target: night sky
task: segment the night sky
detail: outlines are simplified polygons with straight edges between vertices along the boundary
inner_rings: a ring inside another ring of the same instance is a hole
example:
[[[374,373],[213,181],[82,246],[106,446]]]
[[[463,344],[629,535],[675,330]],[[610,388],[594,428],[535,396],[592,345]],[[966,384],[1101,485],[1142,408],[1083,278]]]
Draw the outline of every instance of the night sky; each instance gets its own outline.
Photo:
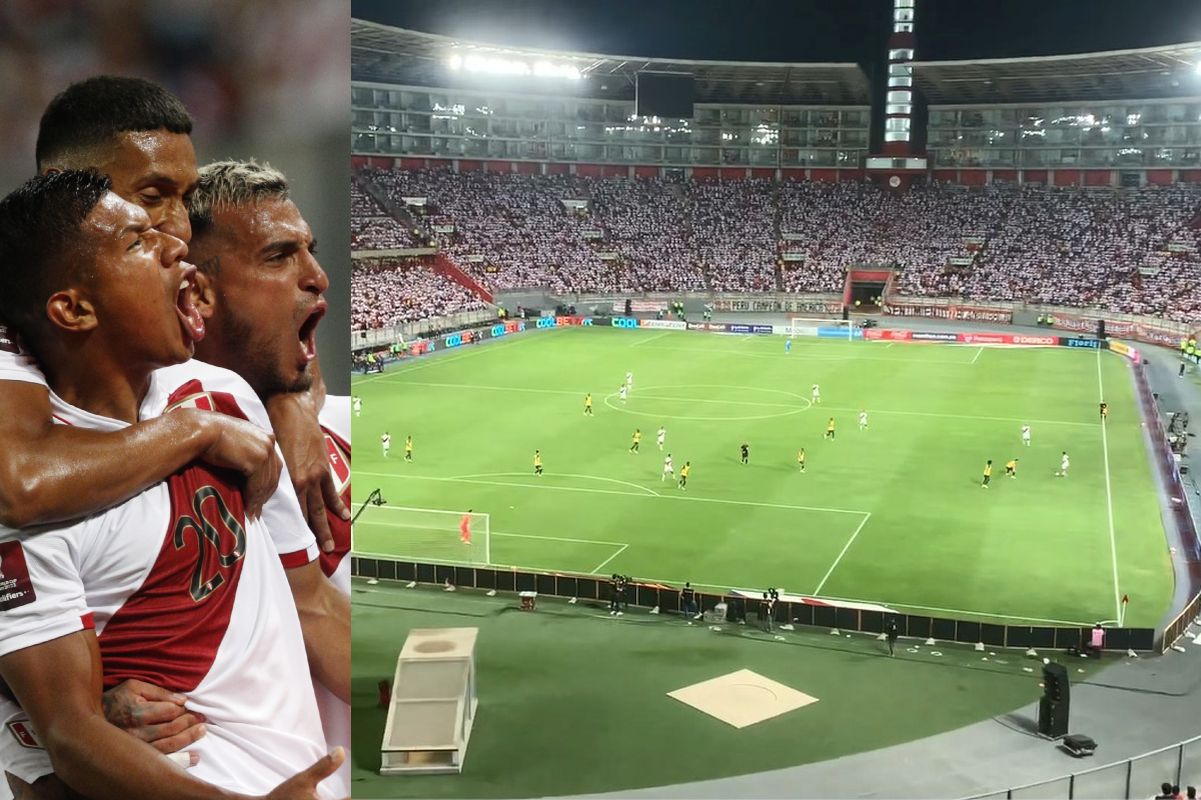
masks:
[[[353,17],[411,29],[498,44],[626,55],[714,60],[783,61],[853,61],[866,64],[884,60],[883,50],[891,25],[889,0],[352,0]],[[1201,40],[1201,1],[1185,0],[917,0],[918,60],[1018,57],[1145,47]]]

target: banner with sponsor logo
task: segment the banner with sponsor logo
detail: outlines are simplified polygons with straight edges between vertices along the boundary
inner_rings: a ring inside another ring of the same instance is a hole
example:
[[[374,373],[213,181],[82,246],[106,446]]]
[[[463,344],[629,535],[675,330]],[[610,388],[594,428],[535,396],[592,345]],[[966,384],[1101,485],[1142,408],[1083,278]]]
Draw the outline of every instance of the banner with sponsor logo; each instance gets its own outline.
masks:
[[[632,312],[647,313],[654,313],[668,310],[668,305],[666,301],[658,301],[630,299],[630,309]],[[625,300],[621,300],[615,299],[612,304],[612,310],[617,313],[624,313],[625,309]]]
[[[842,327],[823,326],[817,329],[817,335],[819,338],[858,339],[862,339],[864,334],[862,329],[855,327],[849,329],[850,333],[848,338],[848,328]]]
[[[1100,341],[1096,339],[1092,339],[1077,337],[1059,337],[1061,346],[1065,346],[1075,348],[1083,348],[1100,349]]]
[[[730,333],[743,334],[773,334],[773,326],[760,324],[727,324],[726,331]]]
[[[712,332],[719,332],[723,333],[728,332],[728,326],[723,323],[699,322],[687,322],[687,330],[700,330]]]
[[[863,331],[863,338],[867,340],[892,341],[907,341],[911,339],[912,331],[908,330],[888,329],[870,328]]]
[[[1135,363],[1141,363],[1141,354],[1137,349],[1129,346],[1121,342],[1110,340],[1108,344],[1109,349],[1128,358]]]
[[[618,316],[620,317],[612,317],[610,320],[611,327],[632,329],[638,327],[638,320],[631,317]]]
[[[890,303],[883,308],[884,313],[896,316],[916,316],[955,320],[1012,323],[1012,311],[1007,309],[980,307],[968,305],[948,305],[900,304]]]
[[[1131,339],[1146,343],[1178,348],[1181,337],[1181,332],[1165,327],[1160,327],[1149,322],[1105,319],[1105,323],[1107,335]],[[1054,328],[1072,331],[1093,333],[1097,327],[1098,317],[1065,314],[1053,314]]]
[[[916,341],[934,341],[957,342],[960,335],[952,332],[932,332],[912,331],[909,339]]]
[[[687,324],[684,321],[676,320],[643,319],[638,321],[640,328],[655,329],[682,330],[687,328]]]

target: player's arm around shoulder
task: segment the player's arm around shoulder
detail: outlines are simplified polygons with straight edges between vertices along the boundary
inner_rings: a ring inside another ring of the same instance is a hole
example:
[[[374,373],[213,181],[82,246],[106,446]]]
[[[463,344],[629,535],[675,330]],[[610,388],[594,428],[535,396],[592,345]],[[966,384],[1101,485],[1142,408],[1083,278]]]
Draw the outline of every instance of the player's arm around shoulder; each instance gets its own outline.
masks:
[[[80,517],[118,503],[161,480],[197,458],[250,475],[266,476],[273,468],[264,449],[246,445],[240,435],[233,435],[239,421],[218,419],[198,411],[144,421],[118,431],[101,432],[53,423],[48,389],[42,384],[0,379],[0,513],[0,524],[17,529]]]

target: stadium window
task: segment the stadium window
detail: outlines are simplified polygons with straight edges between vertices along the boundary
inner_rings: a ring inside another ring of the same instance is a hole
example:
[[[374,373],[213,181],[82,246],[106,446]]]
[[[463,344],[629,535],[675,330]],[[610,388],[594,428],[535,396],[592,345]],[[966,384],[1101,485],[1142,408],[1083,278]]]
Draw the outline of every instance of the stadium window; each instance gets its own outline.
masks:
[[[886,107],[886,115],[903,114],[910,114],[912,109],[911,104],[888,104]]]
[[[912,76],[913,70],[913,66],[906,64],[889,64],[889,77],[908,77]]]
[[[899,61],[912,60],[914,57],[914,50],[911,48],[901,48],[897,49],[890,49],[889,52],[888,57],[890,61]]]
[[[912,78],[908,77],[893,76],[888,78],[888,87],[912,87]]]
[[[906,142],[910,141],[910,135],[908,131],[886,131],[884,137],[884,142],[892,142],[899,141]]]
[[[914,27],[913,23],[896,23],[894,27],[894,32],[913,32]]]
[[[888,118],[886,120],[885,131],[907,131],[910,127],[910,119],[906,118]]]
[[[887,91],[886,100],[887,103],[911,103],[912,99],[912,92],[908,90]]]
[[[894,21],[901,23],[914,22],[914,8],[907,8],[897,7],[894,12]]]

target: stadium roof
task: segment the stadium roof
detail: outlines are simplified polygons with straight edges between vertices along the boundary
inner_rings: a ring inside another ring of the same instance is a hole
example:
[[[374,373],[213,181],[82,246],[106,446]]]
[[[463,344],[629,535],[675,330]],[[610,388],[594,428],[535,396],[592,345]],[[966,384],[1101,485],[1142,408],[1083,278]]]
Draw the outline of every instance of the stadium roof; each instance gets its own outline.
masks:
[[[472,42],[352,19],[352,80],[358,81],[451,88],[485,88],[478,76],[468,76],[452,71],[446,64],[451,51],[517,56],[536,56],[575,66],[583,76],[583,80],[553,84],[553,92],[589,97],[633,100],[635,74],[642,70],[691,73],[695,79],[695,101],[756,104],[865,105],[869,104],[869,83],[863,70],[856,63],[775,63],[703,61],[639,57],[505,47]],[[486,88],[498,89],[498,81],[504,81],[504,90],[533,93],[552,93],[543,81],[508,77],[491,78]]]
[[[1139,100],[1201,95],[1201,81],[1196,68],[1201,58],[1201,42],[1167,46],[1082,54],[1006,59],[913,62],[915,84],[931,105],[983,104],[1096,100]]]

